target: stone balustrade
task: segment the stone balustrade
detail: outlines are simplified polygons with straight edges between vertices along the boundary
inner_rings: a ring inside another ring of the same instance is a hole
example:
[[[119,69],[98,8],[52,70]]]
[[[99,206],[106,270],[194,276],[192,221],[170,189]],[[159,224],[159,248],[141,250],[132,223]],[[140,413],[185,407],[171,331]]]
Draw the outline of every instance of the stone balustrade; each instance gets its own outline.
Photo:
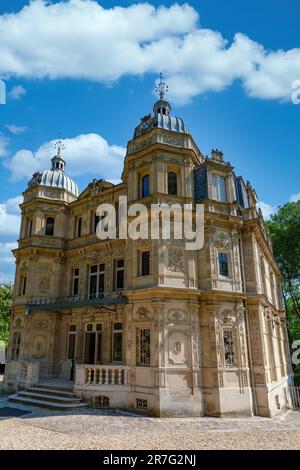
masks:
[[[108,366],[100,365],[83,365],[84,371],[84,383],[88,384],[97,385],[126,385],[126,376],[127,368],[124,366],[120,366],[106,365]]]

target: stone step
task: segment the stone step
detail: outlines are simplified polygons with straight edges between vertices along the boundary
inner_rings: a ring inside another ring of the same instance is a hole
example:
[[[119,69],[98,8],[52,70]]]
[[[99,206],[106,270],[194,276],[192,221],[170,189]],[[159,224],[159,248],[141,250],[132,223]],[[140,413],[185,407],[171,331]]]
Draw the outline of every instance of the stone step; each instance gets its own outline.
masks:
[[[57,402],[64,403],[76,403],[81,402],[81,399],[75,396],[69,397],[62,396],[49,394],[40,393],[32,391],[28,391],[26,388],[26,390],[18,392],[18,395],[23,397],[36,399],[41,400]]]
[[[35,387],[41,388],[44,389],[48,389],[60,391],[72,392],[74,384],[68,387],[49,384],[38,383]]]
[[[86,407],[90,406],[86,403],[81,402],[75,403],[61,403],[53,402],[37,399],[28,398],[20,396],[19,394],[9,396],[9,400],[16,403],[19,403],[30,406],[35,406],[43,408],[51,409],[56,410],[71,410]]]
[[[28,391],[36,393],[46,394],[56,396],[61,396],[68,397],[73,398],[71,397],[76,397],[75,393],[70,389],[70,391],[54,389],[55,388],[46,388],[38,386],[35,386],[31,387],[27,387],[26,386],[25,391]]]

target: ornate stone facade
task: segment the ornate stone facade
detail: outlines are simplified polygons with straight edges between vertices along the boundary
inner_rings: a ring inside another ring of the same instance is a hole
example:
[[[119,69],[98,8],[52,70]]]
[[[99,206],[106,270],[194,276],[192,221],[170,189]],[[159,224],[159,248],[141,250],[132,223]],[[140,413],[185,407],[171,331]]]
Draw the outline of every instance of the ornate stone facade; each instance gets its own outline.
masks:
[[[213,150],[211,159],[203,156],[181,120],[170,115],[170,104],[158,101],[153,119],[149,116],[137,127],[135,138],[128,143],[121,184],[115,185],[104,180],[94,180],[78,196],[75,183],[65,178],[63,187],[47,187],[49,174],[34,174],[24,195],[19,246],[14,252],[16,259],[15,288],[5,386],[10,390],[54,377],[73,380],[76,393],[98,406],[140,408],[161,416],[190,416],[238,414],[272,416],[291,405],[288,389],[291,373],[285,319],[280,290],[281,275],[273,257],[266,227],[256,207],[257,198],[252,186],[234,175],[232,166],[224,161],[222,152]],[[151,203],[205,204],[204,248],[197,251],[186,251],[182,240],[98,240],[95,231],[95,211],[100,203],[107,202],[117,205],[120,196],[128,196],[128,203],[143,202],[149,207]],[[146,271],[140,268],[144,252],[148,253]],[[55,164],[64,165],[59,153],[54,159]],[[143,194],[143,179],[146,175],[148,192]],[[174,186],[168,185],[170,173]]]

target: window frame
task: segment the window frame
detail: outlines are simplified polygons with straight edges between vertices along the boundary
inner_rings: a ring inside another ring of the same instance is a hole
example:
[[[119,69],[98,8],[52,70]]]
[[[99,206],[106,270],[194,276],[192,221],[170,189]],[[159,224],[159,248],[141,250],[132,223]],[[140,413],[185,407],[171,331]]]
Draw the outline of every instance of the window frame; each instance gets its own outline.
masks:
[[[137,328],[136,329],[136,366],[141,367],[151,367],[151,328],[149,327],[139,327]],[[142,333],[143,331],[145,334],[146,330],[148,333],[149,342],[148,347],[148,361],[145,361],[145,356],[143,359],[142,356],[142,344],[143,340]]]
[[[212,173],[211,176],[211,182],[212,192],[211,196],[213,200],[217,200],[216,201],[225,203],[228,202],[228,194],[227,181],[227,177],[223,175],[216,173]],[[224,181],[224,186],[222,189],[221,186],[220,181]],[[222,190],[224,190],[224,199],[222,196]],[[214,184],[214,183],[215,178],[217,182],[217,184]],[[214,189],[215,187],[216,194],[214,194]]]
[[[44,235],[47,236],[54,236],[55,230],[55,217],[51,216],[45,216],[45,226]],[[47,230],[49,226],[53,228],[52,229],[52,233],[47,233]],[[51,225],[47,222],[50,219],[54,220],[53,221],[53,223]]]
[[[111,354],[111,359],[113,363],[119,363],[119,364],[123,362],[123,322],[121,321],[113,321],[112,324],[112,335]],[[114,352],[115,354],[115,336],[117,335],[121,336],[121,359],[115,359]],[[115,325],[119,325],[117,324],[121,324],[121,328],[115,328]]]

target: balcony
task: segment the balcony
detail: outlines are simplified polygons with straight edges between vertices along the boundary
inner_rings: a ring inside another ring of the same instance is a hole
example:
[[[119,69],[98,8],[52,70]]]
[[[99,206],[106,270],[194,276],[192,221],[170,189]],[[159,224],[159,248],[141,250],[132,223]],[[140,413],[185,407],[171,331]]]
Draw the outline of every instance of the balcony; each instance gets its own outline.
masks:
[[[125,304],[129,303],[127,297],[121,294],[113,296],[104,296],[100,294],[96,297],[86,296],[72,296],[57,298],[35,298],[27,302],[26,303],[26,314],[30,313],[34,311],[56,310],[59,309],[80,307],[93,306],[98,307],[102,305],[104,309],[106,305]]]

